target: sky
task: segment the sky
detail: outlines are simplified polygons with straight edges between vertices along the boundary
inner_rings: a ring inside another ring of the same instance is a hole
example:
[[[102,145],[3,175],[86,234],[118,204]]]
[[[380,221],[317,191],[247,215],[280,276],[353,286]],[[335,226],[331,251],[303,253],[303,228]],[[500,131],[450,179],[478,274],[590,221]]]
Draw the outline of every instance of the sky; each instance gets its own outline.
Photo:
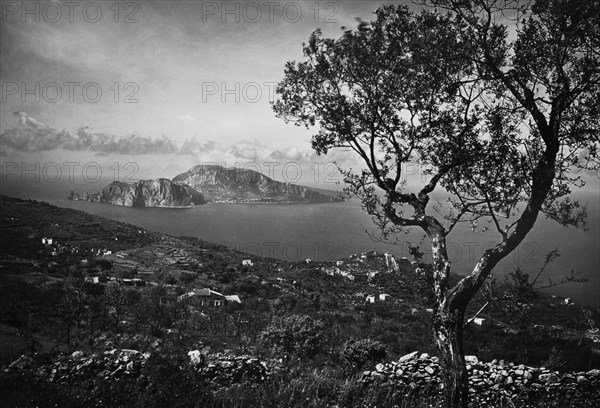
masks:
[[[215,162],[231,167],[249,162],[259,163],[259,171],[282,181],[322,181],[336,163],[356,169],[362,167],[351,154],[337,151],[318,158],[309,146],[314,130],[288,124],[276,117],[270,106],[276,83],[283,79],[284,63],[302,59],[302,45],[317,27],[328,37],[339,37],[343,27],[356,28],[356,18],[371,20],[380,1],[324,1],[304,0],[282,1],[22,1],[0,0],[0,130],[4,142],[13,138],[14,146],[1,145],[0,160],[15,162],[39,161],[42,167],[51,160],[95,160],[124,165],[133,160],[138,164],[140,177],[173,177],[198,163]],[[304,173],[300,179],[283,171],[285,163],[300,162]],[[27,137],[11,132],[19,124],[26,126]],[[410,0],[384,1],[389,4],[403,3],[415,8]],[[84,154],[81,142],[97,147]],[[274,161],[281,171],[268,173]],[[318,175],[308,167],[319,164]],[[416,177],[421,181],[419,171],[411,168]],[[14,147],[24,140],[27,146]]]
[[[311,133],[305,129],[286,124],[274,116],[269,103],[273,98],[275,84],[282,79],[285,61],[302,58],[302,44],[317,27],[327,35],[338,36],[341,26],[355,27],[355,17],[370,18],[378,3],[358,1],[286,1],[280,2],[208,1],[79,2],[74,7],[64,2],[17,2],[2,0],[2,20],[0,42],[2,93],[0,132],[10,128],[18,121],[13,112],[25,112],[31,117],[55,129],[72,131],[85,125],[93,131],[123,136],[133,134],[151,138],[167,137],[177,142],[192,140],[197,142],[216,141],[229,146],[243,140],[256,139],[269,146],[280,149],[295,147],[308,148]]]

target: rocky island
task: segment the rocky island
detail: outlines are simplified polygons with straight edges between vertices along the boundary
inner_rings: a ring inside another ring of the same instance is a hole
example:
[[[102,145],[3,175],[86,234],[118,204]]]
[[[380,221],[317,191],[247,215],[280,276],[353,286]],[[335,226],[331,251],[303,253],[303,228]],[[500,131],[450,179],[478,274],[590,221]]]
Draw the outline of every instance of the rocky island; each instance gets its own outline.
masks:
[[[274,180],[256,171],[237,168],[227,168],[216,165],[198,165],[170,180],[163,178],[155,180],[141,180],[135,183],[113,182],[96,194],[71,192],[69,199],[136,207],[188,207],[208,202],[221,203],[298,203],[305,204],[339,202],[343,201],[341,193],[337,191],[308,187]]]
[[[139,207],[188,207],[203,204],[205,203],[204,197],[199,192],[188,186],[180,184],[176,184],[169,180],[164,178],[152,180],[141,180],[135,183],[114,182],[105,187],[99,192],[91,194],[85,193],[81,195],[72,191],[67,199],[76,201],[80,200],[101,203],[107,203],[120,206]]]
[[[208,201],[220,203],[315,203],[338,202],[343,201],[338,191],[313,188],[274,180],[254,170],[235,168],[227,168],[217,165],[198,165],[187,171],[176,176],[172,181],[177,184],[188,185],[202,193]]]

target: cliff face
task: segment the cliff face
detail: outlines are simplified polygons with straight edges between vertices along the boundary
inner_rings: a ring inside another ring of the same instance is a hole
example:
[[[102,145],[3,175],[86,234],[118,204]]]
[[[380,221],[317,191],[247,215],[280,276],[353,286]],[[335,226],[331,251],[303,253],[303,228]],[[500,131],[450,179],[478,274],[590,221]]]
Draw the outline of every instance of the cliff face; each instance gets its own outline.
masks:
[[[313,203],[336,202],[343,201],[338,192],[325,190],[318,190],[294,184],[276,181],[256,171],[245,169],[234,169],[213,165],[198,165],[186,172],[178,175],[173,179],[174,183],[188,185],[200,192],[210,201],[219,202],[250,202]]]
[[[136,207],[185,207],[197,205],[205,203],[204,197],[197,191],[186,185],[176,184],[167,179],[162,178],[154,180],[141,180],[132,184],[121,182],[114,182],[107,186],[102,191],[92,194],[84,193],[80,195],[74,192],[69,195],[70,200],[79,200],[125,206]]]

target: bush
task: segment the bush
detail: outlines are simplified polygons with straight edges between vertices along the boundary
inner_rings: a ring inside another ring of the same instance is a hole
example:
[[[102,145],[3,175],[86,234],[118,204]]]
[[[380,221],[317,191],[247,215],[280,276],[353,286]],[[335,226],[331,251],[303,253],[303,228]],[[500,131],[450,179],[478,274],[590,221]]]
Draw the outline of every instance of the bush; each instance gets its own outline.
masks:
[[[362,339],[358,340],[354,339],[349,339],[343,346],[340,354],[344,361],[352,366],[356,369],[359,369],[368,363],[374,363],[382,361],[386,358],[387,353],[385,347],[381,342],[368,339]]]

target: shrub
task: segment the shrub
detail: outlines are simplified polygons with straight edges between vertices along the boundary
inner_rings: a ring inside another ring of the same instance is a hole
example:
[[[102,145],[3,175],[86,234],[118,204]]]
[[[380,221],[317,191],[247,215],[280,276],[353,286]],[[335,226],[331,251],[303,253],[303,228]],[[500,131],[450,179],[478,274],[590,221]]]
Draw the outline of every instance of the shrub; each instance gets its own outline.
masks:
[[[381,342],[368,339],[362,339],[358,340],[352,338],[344,344],[341,351],[341,355],[344,361],[357,369],[359,369],[367,363],[374,363],[382,361],[386,358],[386,351],[385,347]]]
[[[287,353],[294,354],[304,357],[314,357],[321,349],[324,339],[324,330],[325,326],[322,321],[313,319],[305,315],[289,315],[275,317],[267,327],[261,333],[260,337],[263,342]]]

